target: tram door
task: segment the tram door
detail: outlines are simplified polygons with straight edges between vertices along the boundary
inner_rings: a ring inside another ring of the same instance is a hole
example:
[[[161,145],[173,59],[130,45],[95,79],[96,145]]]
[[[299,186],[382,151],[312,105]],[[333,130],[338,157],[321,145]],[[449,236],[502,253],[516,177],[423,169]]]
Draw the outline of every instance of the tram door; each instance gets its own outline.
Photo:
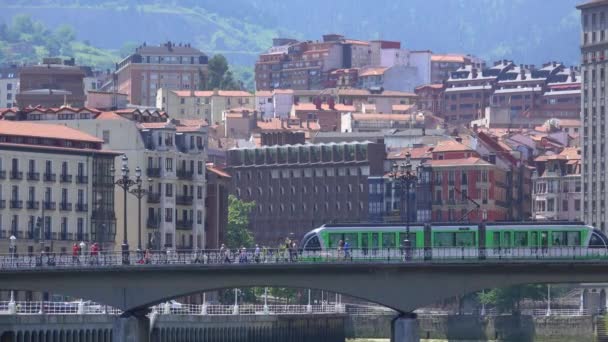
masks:
[[[541,234],[541,247],[543,248],[547,248],[548,246],[548,241],[549,233],[546,231],[542,231]]]
[[[371,233],[371,246],[374,253],[379,249],[379,233]]]
[[[369,237],[368,233],[362,233],[361,236],[361,245],[362,251],[364,255],[367,255],[369,247]]]
[[[534,231],[535,232],[531,232],[530,245],[531,247],[535,248],[539,246],[538,236],[538,232]]]

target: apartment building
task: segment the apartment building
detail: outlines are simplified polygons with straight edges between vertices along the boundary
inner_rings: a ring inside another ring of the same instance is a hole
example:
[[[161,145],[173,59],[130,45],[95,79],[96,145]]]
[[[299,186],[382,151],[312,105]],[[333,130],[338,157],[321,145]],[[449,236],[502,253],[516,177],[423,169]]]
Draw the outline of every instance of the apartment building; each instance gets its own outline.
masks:
[[[475,64],[482,65],[484,64],[483,60],[469,55],[455,54],[432,54],[431,59],[431,79],[429,83],[442,83],[446,80],[449,79],[452,72],[457,70],[467,64]]]
[[[275,89],[272,91],[256,91],[255,96],[255,108],[260,114],[260,118],[264,119],[277,118],[286,118],[290,115],[291,108],[294,102],[293,89]]]
[[[16,237],[17,252],[21,254],[37,254],[42,250],[58,253],[69,253],[73,243],[99,243],[102,249],[113,249],[116,232],[116,217],[114,209],[114,187],[110,170],[118,153],[103,149],[102,140],[91,135],[60,125],[0,120],[0,177],[2,181],[0,188],[0,248],[6,251],[10,235]]]
[[[383,175],[384,145],[380,143],[360,142],[353,143],[268,146],[257,148],[236,148],[228,151],[228,165],[227,169],[232,177],[232,192],[241,200],[254,201],[256,206],[250,216],[250,228],[258,242],[273,247],[287,236],[293,235],[298,240],[308,231],[325,223],[336,222],[360,222],[368,219],[368,177]]]
[[[576,148],[565,148],[561,153],[549,155],[547,154],[535,158],[536,169],[532,177],[533,185],[533,217],[537,220],[557,220],[580,221],[582,217],[582,204],[581,159],[580,150]]]
[[[208,59],[207,55],[189,44],[175,43],[169,41],[159,46],[155,46],[144,44],[140,46],[131,54],[117,64],[113,80],[113,87],[111,91],[128,94],[128,99],[131,104],[150,107],[155,107],[157,100],[157,90],[161,88],[174,90],[187,89],[199,90],[203,88],[206,79]]]
[[[583,149],[582,153],[583,211],[582,219],[587,223],[606,232],[606,217],[608,194],[605,187],[606,179],[606,166],[605,156],[608,143],[605,137],[605,133],[608,129],[605,118],[606,98],[605,84],[608,79],[605,71],[608,66],[606,55],[608,48],[608,41],[605,33],[607,28],[606,16],[608,12],[608,1],[604,0],[587,1],[577,7],[581,12],[582,31],[581,35],[582,107],[582,116],[583,132],[581,138]]]
[[[16,65],[10,66],[0,67],[0,108],[7,108],[12,107],[16,105],[16,95],[19,90],[19,69]]]
[[[166,88],[158,89],[156,101],[156,107],[166,112],[170,117],[180,119],[201,119],[206,120],[211,123],[218,123],[223,121],[222,114],[225,111],[236,108],[242,108],[255,109],[255,96],[249,92],[243,91],[230,91],[222,90],[206,91],[184,90],[171,90]]]
[[[58,107],[67,104],[76,107],[80,107],[84,106],[86,99],[84,88],[84,82],[85,72],[82,68],[75,66],[73,59],[64,61],[57,58],[45,58],[41,64],[22,67],[19,74],[19,91],[16,97],[17,103],[20,108],[41,106],[46,107]]]
[[[204,225],[205,219],[207,124],[201,120],[169,120],[164,112],[133,109],[126,109],[109,112],[103,112],[87,109],[62,108],[52,109],[33,108],[20,112],[7,111],[3,116],[4,120],[41,120],[67,126],[92,135],[102,142],[103,146],[128,157],[128,166],[134,178],[137,166],[142,170],[142,187],[149,192],[142,200],[141,220],[142,224],[142,247],[179,249],[202,248],[206,246]],[[130,248],[138,248],[138,217],[137,212],[138,202],[135,196],[127,195],[127,215],[128,240]],[[124,211],[123,190],[117,187],[111,191],[117,198],[115,207],[118,228],[117,241],[123,241],[123,215]],[[120,158],[116,159],[115,169],[120,170],[122,166]]]
[[[443,100],[443,96],[444,84],[427,84],[419,86],[414,89],[414,93],[418,96],[417,103],[417,108],[423,111],[428,111],[436,115],[441,116],[444,107]]]

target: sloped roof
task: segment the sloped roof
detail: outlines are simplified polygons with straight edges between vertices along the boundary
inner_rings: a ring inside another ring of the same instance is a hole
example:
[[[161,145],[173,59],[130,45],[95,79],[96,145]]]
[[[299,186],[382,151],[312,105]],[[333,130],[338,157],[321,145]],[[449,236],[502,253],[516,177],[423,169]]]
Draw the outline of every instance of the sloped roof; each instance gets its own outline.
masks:
[[[72,128],[67,127],[62,125],[33,123],[28,121],[18,121],[0,120],[0,135],[44,138],[68,140],[96,143],[101,143],[104,141],[96,137]]]

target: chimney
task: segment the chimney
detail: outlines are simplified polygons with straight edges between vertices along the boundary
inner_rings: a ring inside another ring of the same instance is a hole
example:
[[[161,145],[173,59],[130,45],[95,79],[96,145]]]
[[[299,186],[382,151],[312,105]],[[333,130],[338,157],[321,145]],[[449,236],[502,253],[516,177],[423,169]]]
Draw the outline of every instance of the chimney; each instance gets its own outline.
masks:
[[[307,129],[310,129],[310,119],[307,119],[306,122]]]
[[[462,143],[462,138],[460,137],[455,137],[455,141],[459,143]]]
[[[299,120],[299,124],[300,128],[303,128],[303,124],[302,120]]]
[[[320,97],[318,96],[317,95],[314,99],[314,103],[317,110],[321,110],[322,108],[322,101]]]
[[[473,79],[477,78],[478,74],[478,72],[477,68],[472,68],[472,77]]]
[[[284,126],[284,121],[281,117],[280,122],[281,120],[281,129],[282,129],[286,128]]]
[[[574,69],[572,69],[570,74],[571,78],[571,82],[576,82],[576,73]]]
[[[520,76],[521,80],[525,80],[526,78],[526,70],[522,68],[520,70]]]

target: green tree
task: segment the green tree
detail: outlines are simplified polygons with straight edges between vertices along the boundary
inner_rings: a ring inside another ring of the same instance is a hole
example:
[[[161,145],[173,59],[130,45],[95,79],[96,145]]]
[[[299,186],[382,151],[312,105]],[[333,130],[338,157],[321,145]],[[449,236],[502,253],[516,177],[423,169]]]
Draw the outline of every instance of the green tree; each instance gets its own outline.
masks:
[[[247,202],[239,200],[236,196],[230,195],[228,199],[229,203],[228,210],[228,224],[226,236],[226,244],[229,248],[252,247],[254,244],[254,238],[252,234],[248,229],[249,221],[249,216],[255,205],[255,202]]]
[[[29,15],[23,14],[19,14],[14,17],[12,22],[11,29],[12,30],[19,35],[23,33],[27,34],[33,32],[34,23]]]
[[[229,68],[228,62],[224,56],[220,54],[216,54],[208,62],[208,75],[206,85],[207,90],[219,89],[226,90],[236,90],[240,89],[239,83],[235,80],[233,75]]]
[[[63,46],[70,43],[76,39],[76,34],[74,30],[71,26],[67,25],[63,25],[59,26],[55,31],[54,35],[59,43]]]
[[[480,303],[488,305],[492,305],[496,307],[496,309],[502,312],[510,311],[513,313],[519,312],[520,302],[524,299],[540,300],[546,298],[547,289],[547,285],[517,285],[508,287],[495,289],[482,293],[478,294]]]

